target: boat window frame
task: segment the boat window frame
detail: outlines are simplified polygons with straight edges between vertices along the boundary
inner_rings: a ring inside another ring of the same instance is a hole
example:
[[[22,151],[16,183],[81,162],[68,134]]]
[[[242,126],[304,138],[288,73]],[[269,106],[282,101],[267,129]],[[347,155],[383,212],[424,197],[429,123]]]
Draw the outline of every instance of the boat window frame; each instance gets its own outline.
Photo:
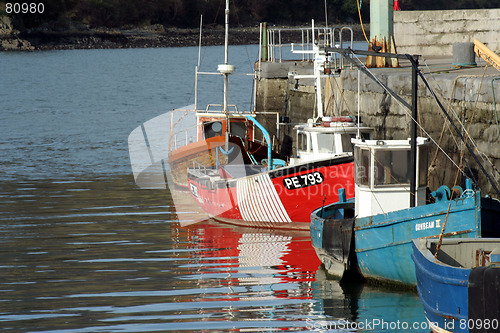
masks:
[[[371,175],[372,164],[371,151],[370,147],[359,147],[354,146],[355,176],[355,183],[359,186],[372,188]],[[364,174],[364,178],[360,178],[360,174]],[[360,156],[364,154],[366,156]]]
[[[317,132],[319,133],[315,133],[315,138],[317,149],[317,153],[328,154],[334,154],[338,152],[337,141],[337,135],[336,133],[328,132]],[[331,141],[328,143],[332,145],[326,150],[328,151],[322,151],[321,148],[324,147],[320,145],[320,137],[324,137],[325,136],[331,136]]]
[[[247,124],[243,121],[232,119],[230,121],[231,130],[231,134],[233,135],[241,138],[244,139],[246,138],[248,134],[247,129]],[[244,131],[243,135],[239,135],[243,133],[237,133],[242,130]]]
[[[297,153],[302,152],[308,153],[311,152],[311,144],[310,133],[306,131],[297,131]],[[305,137],[305,143],[303,139],[301,138]],[[305,149],[302,148],[305,146]]]
[[[417,160],[418,158],[417,164],[418,168],[417,175],[417,187],[427,187],[428,183],[429,156],[429,151],[430,147],[427,145],[422,145],[417,147]]]
[[[208,139],[214,137],[222,135],[224,131],[224,125],[222,121],[216,120],[209,120],[211,121],[206,121],[202,122],[202,129],[203,137],[204,139]],[[217,134],[218,132],[213,131],[211,127],[216,123],[220,123],[221,127],[221,129],[220,134]],[[207,136],[207,134],[212,134],[213,132],[213,135]],[[211,131],[211,133],[207,132],[210,131]]]
[[[342,152],[346,153],[354,153],[354,145],[351,140],[356,138],[356,134],[352,133],[343,133],[341,134],[340,135],[340,143],[342,151]]]
[[[410,149],[405,147],[400,148],[392,147],[389,148],[385,147],[374,147],[373,157],[374,161],[373,171],[373,188],[393,187],[396,185],[402,185],[409,186],[411,175],[409,165],[410,165],[411,153]],[[390,153],[390,160],[382,161],[382,157],[378,156],[379,153]],[[406,165],[401,168],[401,164],[405,159],[403,156],[394,156],[396,153],[406,153]],[[396,172],[396,168],[403,170],[407,174],[401,175],[401,172]],[[383,174],[376,174],[379,170],[383,170]],[[390,161],[391,165],[385,163]]]

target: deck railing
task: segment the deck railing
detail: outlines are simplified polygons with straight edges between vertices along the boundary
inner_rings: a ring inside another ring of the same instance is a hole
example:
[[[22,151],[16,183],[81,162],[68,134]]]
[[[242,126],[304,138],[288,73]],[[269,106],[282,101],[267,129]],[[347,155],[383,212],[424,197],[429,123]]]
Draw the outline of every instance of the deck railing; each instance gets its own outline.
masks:
[[[293,43],[295,50],[304,50],[313,51],[313,43],[317,43],[321,46],[353,47],[353,40],[354,36],[353,31],[350,27],[344,27],[340,28],[336,27],[303,27],[296,28],[266,27],[261,24],[261,36],[260,40],[261,60],[269,62],[281,62],[287,60],[300,60],[305,61],[312,60],[310,54],[302,54],[302,59],[295,59],[287,58],[283,55],[285,50],[290,51]],[[347,31],[349,39],[342,39]],[[343,61],[339,58],[338,65],[343,66]],[[335,53],[334,56],[335,62],[337,59]]]

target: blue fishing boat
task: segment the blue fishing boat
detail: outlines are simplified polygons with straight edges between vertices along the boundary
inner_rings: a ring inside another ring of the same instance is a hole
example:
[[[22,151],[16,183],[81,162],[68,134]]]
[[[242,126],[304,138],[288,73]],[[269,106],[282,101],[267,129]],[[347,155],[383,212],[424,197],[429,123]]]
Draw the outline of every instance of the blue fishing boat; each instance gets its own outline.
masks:
[[[408,168],[410,152],[410,143],[406,140],[351,140],[354,144],[355,172],[355,200],[346,201],[341,198],[339,202],[315,210],[311,216],[311,232],[312,242],[320,259],[329,273],[341,277],[346,273],[359,273],[365,278],[394,283],[416,285],[415,269],[411,258],[412,248],[411,241],[416,238],[444,236],[442,237],[500,237],[500,201],[482,196],[480,190],[475,190],[471,181],[466,179],[465,190],[457,186],[452,191],[446,186],[442,186],[427,197],[426,193],[427,173],[426,149],[428,145],[425,139],[417,138],[417,183],[416,199],[409,190],[410,183]],[[409,204],[414,199],[414,208]]]
[[[355,201],[353,206],[343,202],[329,205],[316,210],[312,214],[311,237],[315,248],[326,269],[331,273],[342,277],[347,272],[359,272],[363,277],[386,282],[416,286],[415,268],[411,259],[412,239],[426,237],[500,237],[500,201],[487,197],[482,197],[480,189],[469,180],[465,181],[465,190],[458,186],[451,189],[443,185],[430,195],[427,183],[429,142],[427,138],[417,138],[417,119],[418,76],[421,78],[472,157],[500,198],[500,189],[481,163],[477,153],[469,143],[470,138],[465,138],[418,68],[418,55],[381,54],[375,56],[394,58],[404,57],[412,63],[412,97],[410,105],[372,74],[367,68],[354,63],[358,68],[377,83],[402,106],[411,111],[410,140],[364,140],[359,137],[353,139],[355,170]],[[340,52],[348,62],[350,53],[371,55],[369,51],[364,53],[352,50],[330,49],[331,52]]]
[[[417,238],[438,236],[449,237],[500,237],[500,202],[491,198],[481,197],[481,191],[473,189],[473,183],[467,179],[465,192],[459,186],[453,189],[454,198],[451,197],[452,192],[447,186],[442,186],[432,194],[436,202],[426,203],[427,165],[424,140],[419,141],[417,151],[417,185],[415,205],[411,208],[412,195],[409,190],[410,177],[408,171],[410,145],[405,149],[403,143],[395,144],[393,139],[389,142],[369,140],[364,141],[355,141],[356,177],[355,185],[356,195],[355,213],[357,217],[354,226],[356,256],[361,273],[368,278],[415,285],[416,281],[413,263],[411,259],[411,240]]]
[[[443,239],[440,244],[439,239],[417,239],[412,242],[413,248],[412,258],[414,262],[416,272],[418,293],[423,304],[425,315],[433,332],[498,332],[500,328],[500,302],[498,296],[500,292],[500,238],[464,238],[462,239]]]

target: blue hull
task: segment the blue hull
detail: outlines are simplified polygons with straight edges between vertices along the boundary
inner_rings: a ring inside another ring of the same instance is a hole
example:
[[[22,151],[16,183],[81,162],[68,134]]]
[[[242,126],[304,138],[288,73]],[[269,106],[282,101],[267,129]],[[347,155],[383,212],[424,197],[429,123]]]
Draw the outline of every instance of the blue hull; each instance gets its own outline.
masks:
[[[412,248],[411,241],[417,238],[439,236],[447,213],[449,203],[448,199],[431,204],[363,218],[357,218],[355,225],[355,241],[357,261],[362,275],[368,278],[412,285],[417,284],[414,265],[411,259]],[[498,218],[500,210],[500,205],[487,198],[481,198],[479,191],[469,196],[452,200],[444,237],[497,237],[500,230]],[[483,200],[488,207],[483,213],[481,204]]]
[[[488,328],[485,332],[498,332],[500,328],[500,311],[498,297],[500,290],[500,267],[491,266],[487,267],[473,267],[477,264],[481,265],[479,252],[489,248],[490,251],[498,246],[500,251],[500,239],[477,239],[445,240],[450,248],[450,253],[443,245],[436,261],[429,247],[434,250],[437,240],[414,240],[412,244],[412,257],[416,271],[417,285],[419,295],[424,307],[425,316],[435,331],[458,332],[465,332],[474,331],[482,326]],[[493,254],[487,256],[492,262],[496,260]]]
[[[416,271],[416,277],[418,282],[417,286],[427,320],[436,326],[451,332],[465,332],[457,330],[450,330],[455,326],[460,327],[459,323],[468,319],[468,309],[467,305],[468,299],[468,283],[470,271],[471,270],[448,266],[436,263],[430,253],[422,253],[413,243],[413,250],[412,257]]]
[[[318,257],[325,267],[329,274],[342,278],[345,272],[351,271],[356,275],[357,265],[355,261],[353,236],[354,216],[354,199],[344,201],[341,199],[340,203],[335,203],[322,208],[316,209],[311,215],[311,221],[310,228],[312,245],[316,252]],[[354,278],[351,274],[350,279]]]

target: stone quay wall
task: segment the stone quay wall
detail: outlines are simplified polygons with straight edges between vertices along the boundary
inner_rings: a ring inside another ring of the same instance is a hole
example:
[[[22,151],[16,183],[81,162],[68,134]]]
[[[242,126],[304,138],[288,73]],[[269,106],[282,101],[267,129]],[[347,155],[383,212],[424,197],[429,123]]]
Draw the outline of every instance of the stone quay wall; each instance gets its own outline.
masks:
[[[453,43],[472,42],[477,39],[496,52],[500,51],[500,13],[500,9],[483,9],[481,10],[417,11],[394,11],[394,37],[398,53],[405,53],[427,55],[442,55],[451,56],[453,51]]]

